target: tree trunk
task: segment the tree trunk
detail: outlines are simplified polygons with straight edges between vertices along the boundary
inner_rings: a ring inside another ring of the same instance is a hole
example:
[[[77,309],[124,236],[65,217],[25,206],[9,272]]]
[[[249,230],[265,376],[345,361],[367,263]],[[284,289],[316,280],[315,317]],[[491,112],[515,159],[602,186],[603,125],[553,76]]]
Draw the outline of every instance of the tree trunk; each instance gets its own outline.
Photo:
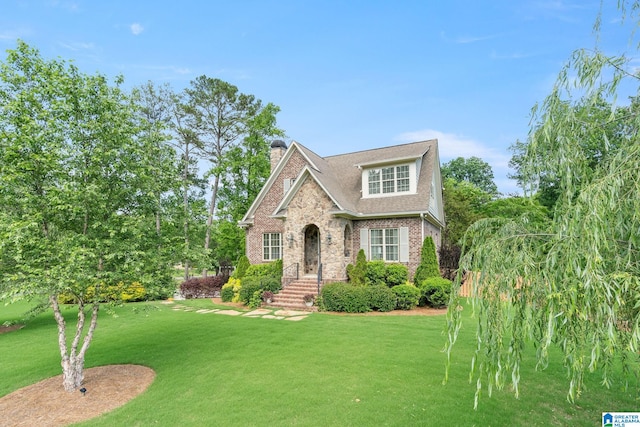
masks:
[[[97,321],[99,309],[99,303],[94,303],[92,309],[91,319],[88,331],[84,337],[82,346],[78,352],[78,347],[83,333],[85,320],[84,305],[81,300],[78,305],[78,321],[74,338],[70,351],[67,346],[66,339],[66,324],[61,312],[56,295],[52,295],[50,299],[58,329],[58,341],[61,358],[61,365],[63,373],[63,387],[67,392],[71,392],[79,388],[82,384],[84,377],[84,362],[86,352],[92,340],[94,331],[97,326]]]
[[[190,153],[189,150],[189,143],[185,142],[185,163],[183,171],[183,193],[184,223],[185,255],[183,263],[184,267],[184,279],[185,281],[189,279],[189,262],[188,258],[189,244],[189,202],[188,198],[189,158]]]
[[[212,224],[215,211],[215,207],[217,195],[219,184],[219,174],[216,174],[212,188],[212,192],[209,209],[209,214],[207,219],[207,223],[204,249],[208,250],[210,246]],[[207,275],[207,271],[206,267],[203,271],[203,276],[206,277]]]

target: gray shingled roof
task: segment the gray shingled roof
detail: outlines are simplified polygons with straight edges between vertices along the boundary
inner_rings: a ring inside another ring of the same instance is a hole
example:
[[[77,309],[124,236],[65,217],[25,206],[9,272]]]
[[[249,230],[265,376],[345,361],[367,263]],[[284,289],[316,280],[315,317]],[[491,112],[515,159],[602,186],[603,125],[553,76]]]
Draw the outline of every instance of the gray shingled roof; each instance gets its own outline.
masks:
[[[312,174],[333,197],[346,214],[368,216],[411,213],[426,212],[429,208],[429,201],[434,162],[436,161],[436,148],[437,140],[424,141],[351,153],[322,158],[307,148],[297,143],[301,150],[312,163]],[[410,158],[414,159],[421,158],[416,194],[374,198],[361,198],[361,170],[358,166],[363,166]]]

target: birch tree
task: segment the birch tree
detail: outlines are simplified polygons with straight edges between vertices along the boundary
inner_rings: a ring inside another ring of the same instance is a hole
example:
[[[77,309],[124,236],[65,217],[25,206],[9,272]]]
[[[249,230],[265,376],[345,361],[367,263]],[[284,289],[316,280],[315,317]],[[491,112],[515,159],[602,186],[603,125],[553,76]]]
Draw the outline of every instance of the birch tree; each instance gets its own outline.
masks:
[[[0,299],[37,298],[52,308],[57,325],[64,389],[71,392],[82,384],[85,357],[97,327],[101,289],[122,282],[140,281],[147,285],[155,276],[147,267],[163,265],[154,258],[159,243],[155,226],[156,201],[153,195],[156,188],[151,147],[147,145],[150,139],[138,137],[140,126],[135,106],[119,87],[121,77],[112,86],[103,75],[84,75],[74,65],[61,60],[44,60],[37,50],[19,41],[17,49],[8,51],[6,59],[0,63],[0,251]],[[63,293],[74,295],[77,301],[77,320],[74,327],[68,325],[61,311],[58,296]]]

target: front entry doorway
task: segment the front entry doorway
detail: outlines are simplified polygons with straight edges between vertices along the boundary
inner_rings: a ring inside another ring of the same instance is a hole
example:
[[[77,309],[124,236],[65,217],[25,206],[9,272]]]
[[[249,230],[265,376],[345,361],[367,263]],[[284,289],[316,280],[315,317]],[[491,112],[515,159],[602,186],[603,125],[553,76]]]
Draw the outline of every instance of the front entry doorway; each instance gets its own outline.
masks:
[[[304,274],[308,275],[317,274],[320,261],[320,259],[319,228],[315,225],[311,224],[306,227],[304,234]]]

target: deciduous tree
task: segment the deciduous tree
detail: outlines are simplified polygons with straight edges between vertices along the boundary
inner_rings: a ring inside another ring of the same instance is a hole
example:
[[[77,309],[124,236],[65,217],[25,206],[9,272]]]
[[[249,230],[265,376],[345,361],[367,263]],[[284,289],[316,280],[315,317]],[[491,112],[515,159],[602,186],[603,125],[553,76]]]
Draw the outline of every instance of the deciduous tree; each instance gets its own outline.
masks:
[[[555,207],[554,219],[545,230],[536,229],[523,219],[489,219],[476,222],[468,234],[473,243],[461,258],[460,269],[478,272],[473,282],[472,301],[477,320],[477,348],[473,359],[471,376],[476,380],[476,405],[480,391],[486,387],[489,392],[510,382],[517,397],[520,383],[520,365],[527,342],[534,341],[538,366],[546,367],[553,346],[559,347],[568,375],[568,399],[572,401],[583,391],[583,377],[598,370],[606,387],[614,381],[612,371],[617,361],[621,362],[629,378],[638,374],[638,354],[640,343],[640,230],[640,146],[638,142],[639,116],[628,118],[626,135],[594,165],[589,146],[581,143],[583,135],[591,135],[602,148],[610,147],[607,134],[593,115],[579,113],[578,105],[597,112],[600,99],[614,100],[623,88],[638,90],[638,78],[628,56],[608,56],[597,49],[576,51],[561,71],[551,93],[539,107],[534,109],[533,127],[523,160],[522,177],[525,185],[536,185],[542,171],[557,179],[559,194]],[[460,312],[456,309],[459,301],[455,291],[449,313],[449,340],[446,351],[449,357],[461,324]],[[637,27],[640,2],[620,1],[627,19]]]
[[[61,60],[44,60],[38,51],[19,41],[16,50],[9,50],[6,58],[0,65],[0,234],[0,298],[44,298],[53,311],[57,324],[64,388],[70,392],[82,384],[84,361],[98,321],[101,288],[134,280],[147,284],[165,273],[157,270],[163,263],[156,258],[159,241],[155,226],[156,203],[153,149],[148,138],[141,136],[136,107],[120,88],[121,77],[111,86],[103,75],[84,75],[73,65]],[[67,340],[68,329],[57,298],[61,293],[73,294],[77,300],[77,321],[71,339]]]

